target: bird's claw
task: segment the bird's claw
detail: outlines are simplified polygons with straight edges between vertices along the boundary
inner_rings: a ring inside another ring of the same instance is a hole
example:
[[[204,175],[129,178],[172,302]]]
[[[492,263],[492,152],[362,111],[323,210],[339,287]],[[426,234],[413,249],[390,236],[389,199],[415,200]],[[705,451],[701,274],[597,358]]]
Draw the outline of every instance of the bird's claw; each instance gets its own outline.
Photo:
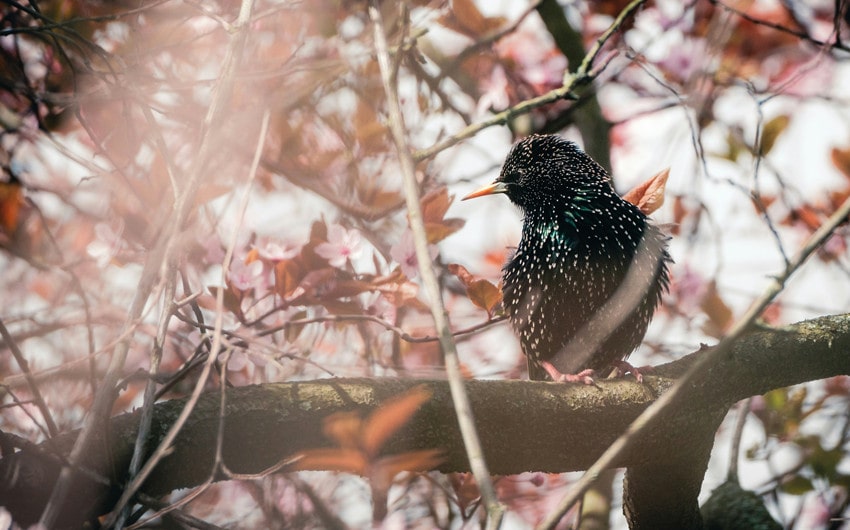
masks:
[[[586,369],[576,374],[566,374],[561,372],[549,362],[544,361],[540,363],[550,376],[554,382],[565,383],[580,383],[586,385],[590,385],[597,386],[593,377],[595,374],[594,370],[590,369]]]
[[[642,366],[638,368],[623,360],[614,363],[614,364],[619,376],[625,375],[627,373],[631,373],[639,384],[643,382],[643,374],[654,371],[654,367],[648,365]]]

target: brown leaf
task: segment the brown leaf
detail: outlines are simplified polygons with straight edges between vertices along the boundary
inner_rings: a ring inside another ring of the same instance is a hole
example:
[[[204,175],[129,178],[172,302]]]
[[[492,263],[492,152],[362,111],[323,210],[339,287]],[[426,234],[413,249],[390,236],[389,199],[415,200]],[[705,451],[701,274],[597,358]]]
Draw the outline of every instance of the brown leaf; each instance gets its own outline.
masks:
[[[366,421],[361,436],[361,446],[367,455],[374,456],[380,449],[388,438],[392,435],[408,421],[424,402],[431,398],[431,393],[423,386],[418,386],[402,395],[386,400]]]
[[[426,222],[425,227],[427,239],[429,244],[435,244],[461,229],[465,224],[465,220],[456,218],[451,218],[447,219],[444,219],[439,222]]]
[[[781,115],[772,119],[765,124],[763,128],[761,140],[760,153],[762,155],[767,155],[772,149],[777,139],[790,123],[790,116],[786,115]]]
[[[470,300],[476,306],[485,310],[488,314],[491,318],[494,310],[502,300],[502,295],[500,289],[495,285],[489,281],[484,279],[477,279],[467,286],[467,293]]]
[[[453,201],[453,196],[449,195],[447,187],[443,186],[427,193],[420,201],[420,205],[425,226],[428,242],[433,244],[442,240],[459,230],[464,226],[466,220],[454,218],[444,219],[445,215],[449,207]]]
[[[831,151],[831,155],[832,163],[850,180],[850,147],[845,149],[833,148]]]
[[[665,189],[670,169],[667,168],[648,179],[631,190],[623,196],[623,199],[637,206],[644,214],[649,215],[658,209],[663,205]]]
[[[488,280],[475,278],[464,266],[458,264],[449,264],[447,268],[449,272],[457,276],[464,285],[467,291],[467,294],[471,302],[478,307],[484,309],[491,317],[493,312],[502,299],[501,291],[498,287]]]
[[[708,286],[708,290],[700,304],[703,311],[709,318],[709,322],[705,325],[705,332],[715,337],[720,337],[728,330],[732,323],[733,317],[733,312],[721,297],[718,292],[716,282],[712,281]]]
[[[454,197],[450,197],[446,185],[429,192],[421,198],[420,203],[423,219],[426,222],[438,223],[442,221]]]
[[[463,266],[459,264],[447,264],[447,270],[452,274],[458,277],[464,285],[464,286],[468,286],[475,279],[470,272]]]
[[[223,305],[225,309],[233,313],[241,321],[244,316],[241,309],[242,293],[233,287],[229,285],[223,291]],[[208,288],[213,297],[216,298],[221,287],[213,286],[209,286]]]
[[[290,296],[303,280],[305,272],[296,259],[289,259],[277,262],[274,267],[275,288],[275,292],[284,299]]]
[[[365,476],[368,466],[368,462],[362,452],[356,449],[344,448],[324,448],[320,449],[311,449],[304,451],[297,456],[301,457],[287,469],[295,471],[302,470],[333,470],[347,472]]]
[[[445,26],[469,37],[476,38],[495,30],[504,24],[505,20],[501,17],[485,17],[476,6],[474,0],[453,0],[451,4],[451,13],[440,17],[439,21]]]

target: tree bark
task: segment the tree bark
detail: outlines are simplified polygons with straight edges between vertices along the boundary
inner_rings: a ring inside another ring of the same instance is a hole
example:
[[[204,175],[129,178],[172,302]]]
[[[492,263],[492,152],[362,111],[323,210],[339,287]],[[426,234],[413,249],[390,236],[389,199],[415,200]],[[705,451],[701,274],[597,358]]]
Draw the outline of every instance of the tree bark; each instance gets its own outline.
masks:
[[[382,455],[437,448],[443,452],[439,471],[469,471],[446,382],[386,379],[337,379],[261,385],[226,389],[226,404],[220,412],[220,392],[204,394],[166,457],[143,486],[143,491],[154,497],[226,476],[212,471],[219,423],[223,419],[223,458],[227,468],[236,473],[257,473],[303,450],[334,446],[323,434],[323,420],[336,412],[355,411],[365,417],[379,408],[385,400],[423,384],[433,395],[382,448]],[[726,410],[740,399],[785,386],[850,373],[850,314],[816,319],[780,329],[754,332],[742,338],[722,361],[708,370],[689,389],[688,397],[665,416],[664,429],[642,434],[636,445],[615,464],[627,468],[626,506],[631,525],[646,528],[676,527],[696,514],[696,499],[716,429]],[[467,386],[490,470],[497,475],[529,471],[561,472],[585,469],[652,402],[685,371],[700,351],[658,368],[640,384],[624,379],[598,382],[600,387],[524,381],[468,381]],[[61,514],[70,528],[109,510],[124,480],[138,423],[138,412],[117,416],[97,438],[97,450],[87,456],[76,474],[74,495]],[[78,432],[69,432],[36,446],[28,446],[0,460],[0,501],[22,525],[36,521]],[[178,399],[156,404],[149,448],[157,444],[186,402]],[[671,513],[671,504],[682,508]]]

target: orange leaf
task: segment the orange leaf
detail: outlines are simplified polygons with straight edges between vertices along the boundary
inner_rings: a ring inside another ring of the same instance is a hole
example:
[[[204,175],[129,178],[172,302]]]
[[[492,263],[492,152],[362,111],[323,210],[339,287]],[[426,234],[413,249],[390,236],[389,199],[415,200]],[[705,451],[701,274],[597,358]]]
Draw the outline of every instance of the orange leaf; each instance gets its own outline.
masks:
[[[665,188],[669,173],[669,167],[648,179],[631,190],[623,196],[623,199],[637,206],[644,214],[648,215],[655,211],[663,205]]]
[[[451,218],[447,219],[444,219],[439,222],[426,222],[425,227],[427,239],[429,244],[435,244],[461,229],[465,224],[465,220],[456,218]]]
[[[375,467],[373,474],[384,473],[390,479],[400,472],[405,471],[428,471],[433,469],[443,461],[443,451],[439,449],[429,449],[427,450],[414,451],[385,457],[380,459]]]
[[[329,415],[324,421],[324,425],[323,430],[326,436],[332,439],[339,445],[346,448],[357,448],[363,423],[359,414],[355,412],[340,412]]]
[[[294,462],[288,469],[295,471],[298,470],[331,470],[347,472],[361,475],[365,475],[368,466],[368,462],[364,455],[359,450],[353,449],[326,448],[322,449],[312,449],[304,451],[299,454],[301,458]]]
[[[380,449],[388,438],[392,435],[408,421],[424,402],[431,398],[431,393],[423,386],[418,386],[402,395],[386,400],[366,421],[362,433],[361,446],[367,455],[374,456]]]
[[[848,178],[850,178],[850,148],[843,149],[833,148],[831,151],[831,158],[834,165]]]
[[[494,309],[501,301],[502,297],[500,289],[495,285],[487,280],[475,278],[465,267],[459,264],[450,264],[446,267],[450,272],[459,278],[466,288],[468,297],[472,303],[478,307],[484,309],[491,316]]]
[[[0,183],[0,226],[7,235],[12,236],[16,231],[19,223],[21,207],[24,203],[23,192],[23,188],[19,180],[13,177],[9,182],[4,182]]]
[[[289,259],[280,261],[274,265],[275,292],[284,299],[291,295],[299,285],[304,276],[304,271],[297,261],[293,259]]]
[[[474,278],[465,267],[459,264],[449,264],[447,267],[448,271],[458,277],[465,286],[468,286],[474,279]]]
[[[476,306],[485,310],[489,316],[492,316],[493,311],[502,299],[502,295],[500,289],[495,285],[489,281],[484,279],[473,280],[467,288],[467,293],[470,300]]]

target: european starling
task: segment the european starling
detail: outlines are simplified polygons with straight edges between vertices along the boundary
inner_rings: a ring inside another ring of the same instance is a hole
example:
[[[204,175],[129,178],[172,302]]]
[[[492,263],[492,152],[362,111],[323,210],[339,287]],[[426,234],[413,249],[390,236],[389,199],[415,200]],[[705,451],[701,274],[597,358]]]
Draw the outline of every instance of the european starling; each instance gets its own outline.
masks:
[[[574,143],[553,135],[534,135],[521,140],[512,148],[497,179],[491,184],[468,195],[464,199],[503,192],[524,214],[522,236],[516,251],[503,268],[502,290],[504,306],[528,360],[529,377],[533,380],[551,380],[592,382],[591,375],[598,370],[626,367],[640,379],[640,374],[625,362],[625,358],[640,344],[657,305],[669,282],[666,237],[639,209],[616,194],[606,171]]]

